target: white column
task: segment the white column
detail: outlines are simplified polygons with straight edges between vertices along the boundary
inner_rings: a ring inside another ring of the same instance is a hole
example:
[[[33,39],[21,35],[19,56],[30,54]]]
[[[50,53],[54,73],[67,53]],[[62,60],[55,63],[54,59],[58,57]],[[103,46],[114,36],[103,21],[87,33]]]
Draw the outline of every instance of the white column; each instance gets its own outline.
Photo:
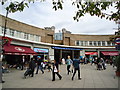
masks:
[[[0,34],[2,34],[2,27],[0,25]]]
[[[32,50],[34,50],[34,43],[31,47]],[[30,58],[33,58],[33,55],[30,55]]]
[[[28,34],[28,40],[30,40],[30,34]]]
[[[88,47],[89,45],[89,41],[87,41]]]
[[[94,41],[92,41],[92,46],[94,46]]]
[[[108,46],[107,41],[105,41],[105,46]]]
[[[83,41],[83,46],[85,46],[85,41]]]
[[[36,35],[33,35],[33,41],[36,41]]]
[[[75,46],[77,46],[76,41],[75,42]]]
[[[19,38],[18,37],[17,31],[14,31],[14,37],[15,37]]]
[[[100,41],[101,43],[101,47],[102,45],[102,41]]]
[[[2,32],[2,27],[0,25],[0,32]]]
[[[98,41],[96,41],[96,45],[98,46]]]
[[[24,39],[24,34],[25,33],[21,32],[21,38]]]
[[[100,57],[100,53],[99,49],[97,49],[98,55],[98,57]]]
[[[41,36],[39,36],[39,40],[37,41],[41,42]]]
[[[110,45],[112,46],[112,41]]]
[[[49,49],[49,56],[50,60],[54,60],[54,49],[50,48]]]

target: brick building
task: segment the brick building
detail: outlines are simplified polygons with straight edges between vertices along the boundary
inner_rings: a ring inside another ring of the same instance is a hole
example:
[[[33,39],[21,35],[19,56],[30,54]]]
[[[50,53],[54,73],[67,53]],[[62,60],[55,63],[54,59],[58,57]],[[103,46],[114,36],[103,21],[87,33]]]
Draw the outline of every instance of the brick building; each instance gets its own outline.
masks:
[[[73,59],[75,55],[85,56],[86,55],[91,55],[91,53],[96,53],[95,55],[101,56],[105,55],[104,53],[109,51],[109,53],[117,53],[117,51],[115,49],[115,45],[109,41],[109,38],[114,35],[87,35],[77,34],[73,34],[69,31],[65,30],[67,29],[62,29],[60,33],[55,33],[55,28],[54,26],[50,27],[40,28],[23,23],[9,18],[8,17],[7,22],[6,37],[8,37],[12,39],[11,45],[27,47],[33,50],[33,51],[39,53],[37,54],[43,56],[43,57],[45,60],[47,55],[47,59],[49,58],[53,59],[66,58],[67,55],[70,55]],[[1,15],[0,16],[0,36],[3,36],[4,30],[5,17]],[[26,58],[29,57],[30,59],[30,55],[28,56],[26,56]],[[8,59],[10,56],[11,55],[8,55]],[[14,54],[12,53],[12,55],[16,55]],[[22,55],[19,56],[22,57]]]
[[[6,30],[6,35],[8,35],[19,38],[23,38],[23,39],[36,41],[48,43],[54,43],[54,38],[53,40],[54,34],[54,28],[50,27],[52,28],[47,28],[47,27],[44,29],[29,25],[15,20],[8,18],[7,21],[7,30],[6,28],[7,32]],[[3,33],[5,21],[5,17],[0,15],[0,26],[1,26],[0,28],[2,29],[1,33]],[[49,40],[47,39],[48,37],[49,39]]]

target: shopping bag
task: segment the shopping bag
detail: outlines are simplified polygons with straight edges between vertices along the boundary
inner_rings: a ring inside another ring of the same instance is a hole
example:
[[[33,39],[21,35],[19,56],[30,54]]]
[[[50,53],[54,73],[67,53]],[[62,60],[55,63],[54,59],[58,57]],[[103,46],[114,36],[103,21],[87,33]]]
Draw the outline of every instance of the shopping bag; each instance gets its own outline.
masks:
[[[56,69],[56,65],[54,68],[54,72],[58,72],[57,67]]]

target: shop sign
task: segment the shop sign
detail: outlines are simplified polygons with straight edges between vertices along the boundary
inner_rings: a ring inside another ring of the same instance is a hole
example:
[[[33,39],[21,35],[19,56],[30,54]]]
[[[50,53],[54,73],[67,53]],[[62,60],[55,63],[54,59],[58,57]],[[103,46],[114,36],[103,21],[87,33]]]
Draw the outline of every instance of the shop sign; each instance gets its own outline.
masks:
[[[21,52],[25,52],[25,50],[23,48],[19,47],[15,47],[15,50],[17,50]]]
[[[55,47],[53,46],[50,48],[55,49],[59,49],[72,50],[83,50],[78,48],[65,47]]]
[[[116,38],[115,42],[116,44],[120,44],[120,37]]]
[[[34,51],[37,52],[48,53],[48,49],[38,48],[34,48]]]

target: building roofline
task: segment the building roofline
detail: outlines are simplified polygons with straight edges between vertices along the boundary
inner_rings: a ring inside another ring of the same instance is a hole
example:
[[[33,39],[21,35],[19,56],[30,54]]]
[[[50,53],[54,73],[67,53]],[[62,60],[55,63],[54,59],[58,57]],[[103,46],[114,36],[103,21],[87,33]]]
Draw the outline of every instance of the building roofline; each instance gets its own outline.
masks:
[[[116,48],[112,46],[113,47],[89,47],[85,46],[87,47],[83,46],[74,46],[62,45],[54,44],[41,42],[34,41],[28,40],[23,39],[10,36],[6,35],[6,36],[15,40],[23,41],[35,44],[46,45],[46,46],[50,46],[63,47],[70,47],[68,48],[72,47],[70,48],[76,48],[89,49],[91,48],[94,49],[107,48]],[[1,34],[0,36],[2,36]]]
[[[6,17],[11,20],[22,24],[27,25],[31,27],[36,28],[43,30],[47,30],[46,29],[35,26],[24,22],[13,19],[14,18]],[[5,16],[1,14],[0,15],[0,16],[5,18]]]

